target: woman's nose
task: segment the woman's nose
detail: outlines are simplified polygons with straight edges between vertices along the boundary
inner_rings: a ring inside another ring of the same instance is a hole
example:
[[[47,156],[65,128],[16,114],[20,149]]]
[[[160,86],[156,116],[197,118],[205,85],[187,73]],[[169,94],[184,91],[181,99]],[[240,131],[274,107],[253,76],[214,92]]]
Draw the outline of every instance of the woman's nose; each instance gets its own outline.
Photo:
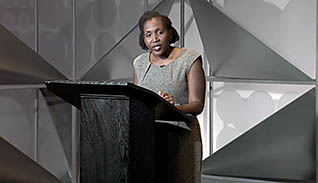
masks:
[[[159,41],[159,39],[157,35],[154,35],[153,38],[153,42],[155,42]]]

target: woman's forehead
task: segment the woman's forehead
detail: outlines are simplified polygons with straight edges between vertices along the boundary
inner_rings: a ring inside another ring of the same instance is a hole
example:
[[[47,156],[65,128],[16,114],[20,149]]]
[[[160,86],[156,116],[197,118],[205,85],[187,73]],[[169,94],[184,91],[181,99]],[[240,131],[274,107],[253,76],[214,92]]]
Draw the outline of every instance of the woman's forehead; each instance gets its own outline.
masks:
[[[157,17],[155,17],[151,19],[146,21],[144,25],[144,30],[151,29],[162,28],[162,27],[164,28],[165,27],[164,23],[161,18]]]

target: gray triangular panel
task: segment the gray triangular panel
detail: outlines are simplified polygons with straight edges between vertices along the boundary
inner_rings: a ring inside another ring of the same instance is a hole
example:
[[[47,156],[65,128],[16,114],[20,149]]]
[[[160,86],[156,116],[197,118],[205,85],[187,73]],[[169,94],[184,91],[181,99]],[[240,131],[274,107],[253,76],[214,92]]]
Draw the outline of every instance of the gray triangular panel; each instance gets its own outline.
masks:
[[[161,2],[165,0],[148,0],[148,9],[153,9]]]
[[[71,105],[67,103],[52,93],[50,92],[45,88],[46,89],[41,89],[41,92],[42,96],[40,96],[40,102],[45,102],[44,106],[42,103],[39,105],[44,107],[42,113],[45,111],[49,111],[49,115],[42,115],[40,120],[42,120],[48,122],[52,121],[57,132],[60,141],[62,145],[65,156],[68,162],[69,167],[71,167],[72,159],[71,152],[72,154],[72,145],[71,147],[72,138],[71,134],[72,134],[71,112]]]
[[[41,57],[30,48],[22,41],[4,27],[5,26],[0,25],[0,84],[42,84],[45,80],[56,79],[66,79],[64,76],[48,63]]]
[[[302,181],[315,180],[315,120],[315,89],[312,89],[291,103],[244,134],[206,159],[203,164],[203,174],[208,175],[216,175],[253,178],[267,180],[293,180]]]
[[[35,162],[26,156],[2,138],[0,136],[0,182],[21,183],[29,182],[36,183],[50,182],[51,183],[62,183],[46,170],[39,165]]]
[[[144,51],[140,48],[138,43],[139,33],[139,29],[137,25],[132,31],[127,34],[125,38],[108,53],[91,69],[80,79],[83,80],[114,80],[129,81],[133,81],[133,62],[134,58]],[[167,15],[170,11],[175,0],[165,0],[160,3],[155,9],[155,10],[160,12]]]
[[[193,11],[207,56],[211,64],[212,71],[214,76],[221,77],[241,78],[260,79],[281,80],[304,81],[312,81],[312,79],[272,50],[266,46],[241,27],[226,16],[219,10],[205,0],[190,0]]]

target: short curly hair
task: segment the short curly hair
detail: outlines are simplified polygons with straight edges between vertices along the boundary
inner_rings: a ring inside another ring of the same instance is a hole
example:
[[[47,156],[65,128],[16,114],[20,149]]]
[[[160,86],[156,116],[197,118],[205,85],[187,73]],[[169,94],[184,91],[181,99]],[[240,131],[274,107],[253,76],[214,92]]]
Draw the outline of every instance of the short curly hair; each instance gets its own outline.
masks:
[[[145,50],[148,50],[148,48],[145,43],[144,40],[144,25],[146,22],[147,21],[152,19],[153,18],[160,18],[162,21],[164,25],[171,34],[171,39],[169,43],[174,43],[178,41],[179,40],[179,36],[177,31],[176,30],[172,25],[172,23],[168,16],[163,15],[156,11],[147,11],[141,16],[138,22],[139,28],[140,29],[139,42],[140,47]]]

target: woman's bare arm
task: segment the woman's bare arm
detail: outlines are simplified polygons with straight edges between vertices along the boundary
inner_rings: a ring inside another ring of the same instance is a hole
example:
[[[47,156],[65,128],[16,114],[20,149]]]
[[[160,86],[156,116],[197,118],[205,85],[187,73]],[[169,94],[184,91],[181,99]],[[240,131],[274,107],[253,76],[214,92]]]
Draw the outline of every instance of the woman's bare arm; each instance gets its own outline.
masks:
[[[202,62],[200,58],[198,58],[193,64],[190,69],[188,76],[188,85],[189,93],[188,104],[181,105],[176,107],[182,111],[186,113],[190,113],[191,114],[196,115],[200,114],[203,110],[205,101],[205,94],[206,84],[204,71],[202,67]]]
[[[134,70],[134,84],[138,85],[136,84],[138,84],[138,78],[136,72]]]

